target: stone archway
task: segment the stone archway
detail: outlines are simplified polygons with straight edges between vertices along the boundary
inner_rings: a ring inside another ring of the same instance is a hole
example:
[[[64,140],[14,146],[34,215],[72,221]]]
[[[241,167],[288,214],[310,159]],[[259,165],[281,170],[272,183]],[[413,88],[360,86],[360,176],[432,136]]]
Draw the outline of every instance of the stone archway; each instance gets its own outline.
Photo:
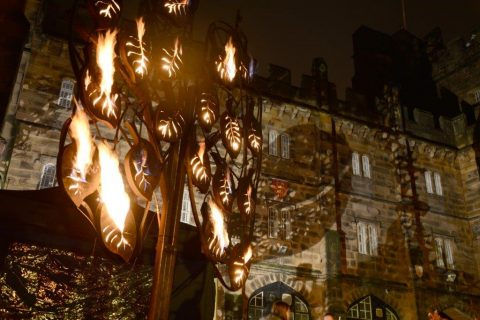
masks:
[[[291,319],[300,320],[311,320],[310,306],[301,294],[281,281],[277,281],[266,285],[256,290],[250,295],[248,303],[248,320],[256,320],[260,319],[264,316],[269,314],[272,304],[277,301],[281,300],[287,303],[291,306],[291,312],[292,316]]]
[[[400,320],[399,316],[393,308],[375,296],[371,295],[368,295],[357,300],[349,306],[347,313],[347,320],[355,320],[359,319],[368,320]]]

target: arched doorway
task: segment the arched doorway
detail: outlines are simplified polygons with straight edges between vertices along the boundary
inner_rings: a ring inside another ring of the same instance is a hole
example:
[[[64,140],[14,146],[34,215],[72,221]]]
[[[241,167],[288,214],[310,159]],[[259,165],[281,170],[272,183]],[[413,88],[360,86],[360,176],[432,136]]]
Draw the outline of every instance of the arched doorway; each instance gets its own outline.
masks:
[[[253,292],[249,299],[249,303],[248,320],[256,320],[260,319],[264,316],[269,314],[273,302],[281,300],[287,302],[291,307],[291,315],[290,319],[295,320],[308,320],[312,319],[310,315],[310,308],[308,304],[300,294],[290,287],[282,282],[279,281],[265,286]]]
[[[373,295],[369,295],[360,299],[356,301],[350,305],[347,314],[347,320],[355,320],[359,319],[366,320],[400,320],[396,312],[388,305]]]

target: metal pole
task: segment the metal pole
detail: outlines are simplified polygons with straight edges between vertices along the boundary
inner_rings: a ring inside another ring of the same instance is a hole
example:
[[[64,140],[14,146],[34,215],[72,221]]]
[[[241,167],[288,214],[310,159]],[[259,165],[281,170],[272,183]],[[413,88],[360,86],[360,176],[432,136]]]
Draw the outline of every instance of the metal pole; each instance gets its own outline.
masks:
[[[182,140],[173,152],[162,177],[164,181],[166,188],[169,192],[163,199],[163,207],[161,215],[156,248],[156,253],[150,302],[148,317],[149,320],[167,320],[169,316],[169,308],[173,283],[176,254],[177,237],[179,225],[179,214],[181,210],[181,205],[185,176],[185,169],[183,163],[186,142]]]

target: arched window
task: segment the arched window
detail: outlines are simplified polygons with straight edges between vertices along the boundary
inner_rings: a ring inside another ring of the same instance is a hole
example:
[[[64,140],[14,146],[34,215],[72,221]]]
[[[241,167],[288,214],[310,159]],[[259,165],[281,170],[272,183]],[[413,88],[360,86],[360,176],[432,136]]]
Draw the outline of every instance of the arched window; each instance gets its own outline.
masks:
[[[277,142],[278,133],[274,130],[270,130],[269,133],[269,155],[278,156],[278,140]]]
[[[249,299],[249,303],[248,320],[257,320],[269,314],[273,303],[277,301],[283,301],[290,305],[291,313],[290,319],[301,320],[308,320],[312,319],[310,315],[310,309],[308,304],[300,294],[284,283],[279,281],[265,286],[255,291]]]
[[[368,296],[360,299],[353,303],[349,308],[347,312],[347,320],[355,320],[359,319],[364,320],[399,320],[399,318],[395,311],[389,306],[378,298],[374,296]]]
[[[285,159],[289,159],[290,157],[290,137],[288,134],[284,133],[282,133],[280,137],[281,137],[281,157]]]
[[[42,189],[54,187],[55,186],[56,176],[56,167],[53,163],[49,163],[43,166],[39,184],[37,189]]]

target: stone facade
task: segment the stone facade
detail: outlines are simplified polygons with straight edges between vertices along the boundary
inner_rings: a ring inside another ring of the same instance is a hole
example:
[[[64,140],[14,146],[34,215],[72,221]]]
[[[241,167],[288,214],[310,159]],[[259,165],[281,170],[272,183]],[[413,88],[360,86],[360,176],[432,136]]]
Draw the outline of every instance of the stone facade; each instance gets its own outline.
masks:
[[[424,319],[428,310],[437,309],[469,319],[480,316],[480,187],[476,151],[476,107],[471,115],[464,111],[453,117],[436,115],[418,105],[403,105],[395,89],[387,89],[382,96],[369,99],[352,89],[344,102],[337,100],[334,85],[328,82],[327,66],[321,58],[313,62],[313,74],[304,77],[300,88],[290,85],[288,69],[272,66],[270,77],[256,77],[254,84],[261,93],[264,147],[262,173],[258,194],[254,263],[244,292],[226,292],[218,284],[216,319],[240,319],[243,301],[248,304],[250,319],[256,319],[266,313],[276,298],[291,302],[296,319],[320,319],[325,312],[332,312],[343,318],[355,319],[355,308],[369,299],[376,319]],[[73,78],[66,42],[42,33],[40,0],[28,0],[26,13],[32,27],[27,66],[17,82],[21,84],[8,112],[15,118],[8,125],[14,128],[10,137],[11,152],[3,167],[4,187],[10,189],[34,189],[38,187],[43,166],[55,162],[61,126],[71,110],[57,103],[62,80]],[[449,89],[472,103],[464,89]],[[440,80],[442,67],[433,63],[434,77]],[[472,77],[472,89],[480,81]],[[449,56],[444,54],[440,61],[447,61]]]

